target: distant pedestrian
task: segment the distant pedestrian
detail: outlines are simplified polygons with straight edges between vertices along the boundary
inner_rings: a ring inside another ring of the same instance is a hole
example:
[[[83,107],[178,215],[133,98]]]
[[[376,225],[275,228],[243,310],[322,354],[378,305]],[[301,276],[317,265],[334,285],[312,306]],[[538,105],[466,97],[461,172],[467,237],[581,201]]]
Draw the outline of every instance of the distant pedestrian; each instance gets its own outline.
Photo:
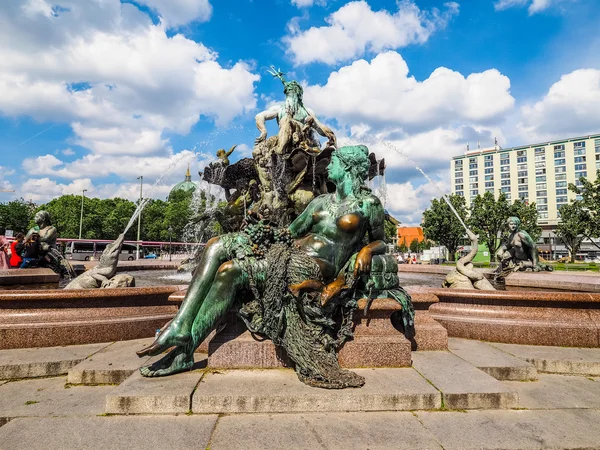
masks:
[[[6,270],[10,268],[9,260],[8,256],[8,252],[10,248],[10,244],[3,234],[0,237],[0,270]]]
[[[413,264],[417,264],[417,261],[416,256],[413,256],[412,262]]]
[[[22,257],[21,255],[24,249],[24,233],[17,233],[15,240],[11,243],[10,247],[11,251],[10,262],[10,266],[13,268],[19,268],[22,263]]]
[[[39,234],[33,232],[25,242],[23,254],[23,261],[20,267],[22,269],[32,267],[37,264],[40,256],[40,251]]]

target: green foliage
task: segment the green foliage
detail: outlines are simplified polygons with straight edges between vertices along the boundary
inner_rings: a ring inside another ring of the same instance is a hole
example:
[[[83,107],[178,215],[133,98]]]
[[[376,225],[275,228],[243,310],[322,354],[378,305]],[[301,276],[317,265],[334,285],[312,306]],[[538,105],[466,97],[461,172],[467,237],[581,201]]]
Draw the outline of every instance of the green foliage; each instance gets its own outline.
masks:
[[[19,232],[25,233],[29,228],[30,223],[32,222],[36,205],[26,201],[22,199],[15,200],[5,203],[0,203],[0,234],[4,234],[5,230],[8,229],[13,230],[15,235]]]
[[[454,260],[454,256],[462,239],[465,234],[465,230],[444,199],[433,199],[430,207],[424,212],[422,225],[425,237],[429,240],[432,240],[441,245],[445,246],[448,250],[451,260]],[[466,205],[464,197],[456,195],[450,195],[449,199],[454,208],[462,219],[466,220]]]
[[[574,201],[569,204],[564,205],[559,209],[561,219],[555,231],[557,238],[558,236],[569,252],[571,262],[574,262],[575,256],[579,249],[584,238],[591,233],[590,228],[594,226],[591,219],[589,211],[584,206],[582,201]]]
[[[411,252],[416,253],[420,252],[419,251],[420,246],[419,242],[417,238],[414,238],[411,242],[409,247]]]
[[[580,203],[582,208],[588,211],[589,222],[587,231],[589,235],[585,237],[600,237],[600,168],[596,173],[596,178],[594,182],[590,182],[587,178],[583,177],[579,179],[581,186],[579,187],[571,183],[569,185],[568,189],[581,197]]]
[[[391,221],[386,219],[384,222],[385,240],[386,243],[392,243],[396,241],[397,235],[397,225],[396,225]]]
[[[508,231],[507,226],[507,218],[515,216],[521,220],[521,229],[525,231],[530,235],[535,243],[541,235],[541,229],[537,224],[537,217],[538,215],[535,203],[527,203],[520,199],[515,201],[511,206],[504,193],[500,193],[498,199],[494,199],[494,194],[490,192],[486,192],[483,196],[479,195],[474,199],[471,205],[470,212],[469,226],[474,233],[479,235],[479,241],[487,246],[490,254],[490,259],[494,257]]]

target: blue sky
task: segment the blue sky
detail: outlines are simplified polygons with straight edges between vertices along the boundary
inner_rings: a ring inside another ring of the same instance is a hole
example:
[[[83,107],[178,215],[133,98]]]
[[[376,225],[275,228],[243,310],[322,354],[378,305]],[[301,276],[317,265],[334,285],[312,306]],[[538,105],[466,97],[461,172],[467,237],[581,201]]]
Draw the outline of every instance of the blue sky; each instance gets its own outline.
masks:
[[[281,83],[265,72],[272,63],[305,85],[305,103],[336,132],[339,142],[364,142],[388,163],[385,206],[405,224],[418,224],[431,198],[449,191],[449,159],[465,150],[466,144],[491,146],[496,136],[503,147],[600,132],[600,5],[597,0],[466,0],[454,2],[431,0],[398,1],[292,0],[16,0],[0,3],[0,189],[16,191],[0,193],[0,202],[22,197],[41,203],[66,193],[105,197],[119,196],[134,199],[139,195],[137,177],[144,174],[148,195],[164,199],[172,185],[182,179],[188,162],[195,174],[218,148],[240,144],[233,159],[249,155],[256,132],[254,114],[283,99]],[[415,163],[432,177],[432,183],[415,170]]]

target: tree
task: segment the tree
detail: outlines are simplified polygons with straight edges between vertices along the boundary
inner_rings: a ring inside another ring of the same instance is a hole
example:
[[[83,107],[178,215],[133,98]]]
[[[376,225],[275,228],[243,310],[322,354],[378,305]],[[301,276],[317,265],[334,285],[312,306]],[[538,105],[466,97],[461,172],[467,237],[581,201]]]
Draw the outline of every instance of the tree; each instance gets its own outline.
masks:
[[[411,241],[410,246],[410,251],[413,253],[418,253],[419,249],[419,242],[417,238],[415,238]]]
[[[30,226],[31,222],[32,222],[36,205],[26,201],[22,199],[15,200],[5,203],[0,203],[0,234],[4,234],[6,229],[14,230],[14,234],[20,232],[26,233]]]
[[[508,232],[506,225],[507,219],[512,216],[520,217],[521,222],[521,229],[526,230],[535,242],[541,235],[541,229],[537,224],[537,217],[538,215],[535,203],[527,203],[521,199],[517,200],[511,205],[507,199],[504,193],[500,192],[497,201],[494,197],[494,193],[486,192],[483,196],[479,195],[474,199],[470,209],[470,214],[469,225],[473,232],[479,235],[479,240],[487,246],[490,254],[491,261],[501,245],[503,234]]]
[[[386,243],[390,244],[396,242],[397,238],[397,225],[395,224],[391,221],[386,218],[384,222],[385,240]]]
[[[598,169],[596,173],[596,178],[593,183],[584,177],[580,177],[579,180],[580,186],[570,183],[568,187],[570,191],[574,192],[580,198],[581,206],[584,210],[588,212],[587,216],[589,219],[589,226],[586,231],[589,235],[584,236],[588,238],[595,237],[600,237],[600,169]]]
[[[464,228],[445,200],[442,198],[432,200],[430,208],[424,211],[422,227],[426,238],[446,247],[449,253],[450,260],[454,261],[455,254],[465,233]],[[464,197],[456,195],[449,195],[449,200],[461,219],[466,221],[467,209]]]
[[[586,210],[581,201],[574,201],[569,204],[564,205],[559,209],[561,219],[555,231],[556,236],[558,236],[569,252],[571,262],[574,262],[575,256],[579,249],[583,240],[589,233],[589,228],[591,223],[589,211]]]

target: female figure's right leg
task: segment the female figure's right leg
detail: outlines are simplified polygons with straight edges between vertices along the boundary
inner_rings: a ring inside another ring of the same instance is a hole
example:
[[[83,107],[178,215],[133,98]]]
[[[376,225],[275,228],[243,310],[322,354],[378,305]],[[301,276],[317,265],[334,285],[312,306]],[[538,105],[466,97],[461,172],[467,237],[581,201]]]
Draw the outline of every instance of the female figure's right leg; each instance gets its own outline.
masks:
[[[138,352],[138,356],[157,355],[174,346],[181,347],[187,346],[191,339],[191,329],[197,315],[214,280],[220,265],[230,259],[222,243],[217,237],[208,241],[200,262],[194,274],[182,304],[176,316],[160,334],[152,345]]]

